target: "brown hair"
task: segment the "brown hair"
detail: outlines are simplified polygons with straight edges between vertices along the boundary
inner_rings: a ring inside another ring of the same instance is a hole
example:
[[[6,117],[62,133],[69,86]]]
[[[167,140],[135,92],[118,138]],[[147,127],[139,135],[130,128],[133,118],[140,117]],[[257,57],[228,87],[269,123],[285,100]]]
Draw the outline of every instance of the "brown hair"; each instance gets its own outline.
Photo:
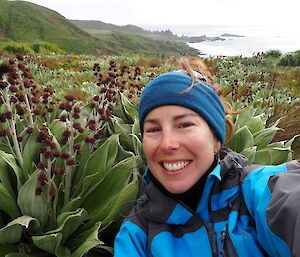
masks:
[[[192,83],[191,85],[187,90],[191,89],[197,81],[202,80],[212,86],[220,97],[224,106],[225,112],[225,122],[228,127],[228,133],[225,142],[226,143],[230,141],[234,133],[234,125],[232,119],[232,115],[237,113],[232,110],[232,109],[231,105],[226,101],[222,95],[222,87],[214,80],[212,75],[210,72],[208,67],[202,59],[193,57],[189,58],[185,57],[182,57],[179,62],[179,64],[182,70],[186,72],[190,75],[192,79]]]

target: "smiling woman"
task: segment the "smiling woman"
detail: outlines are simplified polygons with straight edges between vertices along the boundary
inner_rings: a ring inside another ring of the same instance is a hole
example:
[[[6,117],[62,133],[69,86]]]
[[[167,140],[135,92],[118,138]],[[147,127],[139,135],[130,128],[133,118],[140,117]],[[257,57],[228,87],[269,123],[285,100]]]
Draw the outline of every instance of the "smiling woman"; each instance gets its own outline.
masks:
[[[168,105],[152,110],[147,116],[144,122],[144,132],[143,145],[145,154],[149,168],[152,172],[152,174],[169,192],[177,194],[186,192],[189,189],[203,176],[212,164],[214,159],[214,155],[219,152],[220,144],[217,139],[213,134],[206,121],[197,113],[187,108],[174,105]]]
[[[200,59],[185,59],[181,60],[182,70],[160,75],[149,83],[142,92],[139,109],[139,119],[141,132],[143,136],[143,147],[148,166],[145,172],[141,195],[130,215],[125,219],[115,240],[115,257],[165,257],[186,256],[190,257],[203,256],[221,257],[286,256],[300,256],[300,164],[294,161],[276,166],[246,166],[247,161],[245,157],[224,147],[226,122],[232,128],[231,123],[228,118],[230,111],[220,96],[221,90],[214,81],[207,68]]]

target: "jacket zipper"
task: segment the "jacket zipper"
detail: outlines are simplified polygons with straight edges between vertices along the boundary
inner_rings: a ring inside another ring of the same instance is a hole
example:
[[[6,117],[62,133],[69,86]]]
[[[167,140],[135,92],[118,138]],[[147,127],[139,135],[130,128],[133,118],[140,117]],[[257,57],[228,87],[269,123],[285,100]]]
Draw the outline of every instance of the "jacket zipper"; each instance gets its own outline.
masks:
[[[212,222],[206,223],[204,223],[201,217],[193,210],[189,208],[186,204],[181,201],[177,201],[182,205],[189,211],[194,215],[192,216],[194,216],[201,221],[201,223],[205,228],[207,232],[209,239],[212,252],[212,257],[218,257],[217,239],[217,235],[214,229],[213,223]]]

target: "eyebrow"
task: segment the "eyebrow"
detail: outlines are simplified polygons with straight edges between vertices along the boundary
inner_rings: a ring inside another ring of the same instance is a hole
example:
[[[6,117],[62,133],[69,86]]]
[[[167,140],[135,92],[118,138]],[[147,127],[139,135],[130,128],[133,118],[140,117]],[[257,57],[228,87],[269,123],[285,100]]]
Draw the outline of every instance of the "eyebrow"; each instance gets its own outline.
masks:
[[[173,119],[174,121],[179,120],[183,118],[189,117],[190,116],[194,117],[194,116],[198,117],[200,116],[196,113],[184,113],[186,114],[182,114],[174,116]],[[159,123],[159,119],[154,118],[152,119],[146,119],[144,120],[144,124],[146,123],[150,123],[155,124]]]

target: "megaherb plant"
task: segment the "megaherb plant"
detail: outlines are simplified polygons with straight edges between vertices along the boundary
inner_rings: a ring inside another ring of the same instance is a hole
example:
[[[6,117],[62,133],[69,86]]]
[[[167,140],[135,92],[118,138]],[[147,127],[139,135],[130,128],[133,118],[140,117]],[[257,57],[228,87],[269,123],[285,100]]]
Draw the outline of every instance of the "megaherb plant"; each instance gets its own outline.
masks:
[[[11,257],[43,257],[50,256],[65,257],[102,256],[103,252],[113,253],[101,240],[102,232],[113,222],[120,222],[120,212],[126,214],[130,206],[130,201],[135,199],[138,187],[138,177],[141,160],[140,156],[129,150],[125,150],[120,143],[121,139],[118,134],[110,134],[110,125],[116,117],[111,116],[119,93],[112,85],[116,82],[114,69],[115,63],[111,63],[110,75],[98,81],[100,93],[94,96],[91,102],[85,105],[79,103],[71,93],[57,99],[51,86],[40,88],[34,84],[30,72],[22,62],[22,56],[17,59],[12,59],[0,65],[0,174],[0,256]],[[100,73],[99,66],[94,65],[94,73]]]
[[[248,158],[248,165],[255,163],[256,164],[271,164],[275,165],[292,160],[292,144],[297,136],[295,136],[289,140],[277,142],[272,142],[273,139],[277,131],[281,129],[277,127],[280,120],[279,118],[274,124],[267,127],[268,109],[257,109],[252,106],[241,109],[238,113],[234,121],[235,132],[233,138],[225,145],[228,147],[244,155]]]

